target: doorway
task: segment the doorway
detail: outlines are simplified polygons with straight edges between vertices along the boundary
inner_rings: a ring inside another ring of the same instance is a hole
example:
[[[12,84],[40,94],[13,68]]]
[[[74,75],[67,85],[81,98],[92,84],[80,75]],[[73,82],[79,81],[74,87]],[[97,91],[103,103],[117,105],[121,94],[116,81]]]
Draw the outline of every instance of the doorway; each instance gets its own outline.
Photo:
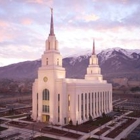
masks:
[[[43,118],[43,122],[49,122],[50,116],[48,115],[43,115],[42,118]]]

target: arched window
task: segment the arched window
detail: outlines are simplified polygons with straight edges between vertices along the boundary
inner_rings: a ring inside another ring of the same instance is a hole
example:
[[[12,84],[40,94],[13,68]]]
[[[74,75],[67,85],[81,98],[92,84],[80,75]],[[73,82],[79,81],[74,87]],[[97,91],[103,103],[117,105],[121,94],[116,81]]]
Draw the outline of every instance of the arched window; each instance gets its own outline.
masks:
[[[49,98],[50,94],[49,96],[49,90],[48,89],[44,89],[43,92],[43,100],[49,100],[50,96]]]

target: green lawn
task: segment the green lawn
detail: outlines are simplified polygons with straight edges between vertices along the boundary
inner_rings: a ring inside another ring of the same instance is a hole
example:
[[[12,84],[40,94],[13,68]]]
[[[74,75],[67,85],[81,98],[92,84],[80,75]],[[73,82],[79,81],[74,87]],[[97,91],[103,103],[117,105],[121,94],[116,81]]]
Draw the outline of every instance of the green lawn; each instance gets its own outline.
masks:
[[[98,140],[100,139],[94,138],[88,138],[85,140]]]
[[[7,118],[11,118],[12,119],[16,118],[25,117],[28,115],[26,114],[22,114],[18,115],[14,115],[6,117]]]
[[[0,126],[0,131],[2,131],[7,129],[9,129],[1,126]]]
[[[34,140],[58,140],[53,138],[43,136],[40,136],[33,139]]]
[[[97,118],[97,120],[92,122],[92,125],[99,126],[104,124],[112,120],[112,118],[110,117],[99,117],[101,118]]]
[[[126,116],[132,117],[135,117],[139,118],[140,116],[140,111],[135,111],[131,113]]]

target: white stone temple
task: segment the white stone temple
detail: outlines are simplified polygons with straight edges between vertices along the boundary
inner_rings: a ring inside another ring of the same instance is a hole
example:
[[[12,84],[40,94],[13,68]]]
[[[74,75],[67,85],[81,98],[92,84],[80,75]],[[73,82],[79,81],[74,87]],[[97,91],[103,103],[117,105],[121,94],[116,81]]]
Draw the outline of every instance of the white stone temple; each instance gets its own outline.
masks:
[[[89,65],[87,68],[87,72],[84,79],[74,79],[66,78],[66,73],[65,69],[62,65],[62,57],[59,51],[58,42],[56,38],[54,33],[53,20],[53,12],[51,9],[51,14],[50,33],[45,43],[45,50],[41,60],[41,66],[38,70],[38,77],[33,84],[32,93],[32,117],[35,121],[46,122],[55,124],[64,125],[68,124],[71,119],[74,125],[78,124],[76,123],[80,124],[87,121],[92,117],[93,119],[100,116],[104,113],[109,113],[112,109],[112,85],[106,82],[103,78],[100,68],[98,64],[98,59],[95,53],[95,45],[93,40],[93,51],[91,56],[89,60]]]

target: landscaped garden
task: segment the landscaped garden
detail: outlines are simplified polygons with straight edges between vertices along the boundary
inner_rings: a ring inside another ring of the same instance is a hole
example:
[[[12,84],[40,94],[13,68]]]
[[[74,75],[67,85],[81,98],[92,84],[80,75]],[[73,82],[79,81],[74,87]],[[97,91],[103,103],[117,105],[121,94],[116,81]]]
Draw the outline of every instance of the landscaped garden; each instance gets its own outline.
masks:
[[[105,132],[111,128],[105,127],[104,128],[95,133],[95,135],[101,135]]]
[[[7,118],[11,118],[12,119],[16,118],[25,117],[28,115],[26,114],[21,114],[17,115],[14,115],[6,117]]]
[[[58,140],[53,138],[43,136],[39,136],[39,137],[34,138],[31,140]]]
[[[71,129],[76,131],[80,131],[83,132],[88,133],[93,130],[97,128],[102,125],[103,125],[108,122],[112,120],[112,117],[106,116],[102,117],[98,117],[96,120],[90,120],[82,124],[78,125],[74,126],[76,125],[71,125],[71,124],[64,126],[64,128]]]
[[[67,131],[58,129],[51,127],[53,128],[49,127],[45,127],[41,129],[41,132],[45,133],[49,133],[55,135],[67,137],[73,138],[77,138],[76,139],[82,136],[82,135],[74,133]]]
[[[113,123],[107,126],[113,127],[117,124],[115,123]]]
[[[18,109],[14,109],[12,108],[7,111],[3,112],[0,113],[0,117],[9,116],[18,115],[22,115],[24,113],[28,114],[28,113],[31,109],[31,107],[24,107],[26,108]]]
[[[135,119],[128,119],[126,122],[121,124],[120,126],[116,127],[116,128],[106,135],[106,137],[113,138],[115,138],[117,136],[125,129],[136,121]]]
[[[0,119],[0,124],[2,124],[8,121],[1,119]]]
[[[20,135],[20,133],[16,132],[18,133],[10,134],[1,138],[0,140],[13,140],[13,138]]]
[[[31,115],[29,114],[25,116],[27,117],[23,119],[20,120],[22,120],[31,122],[35,122],[31,117]]]
[[[100,139],[94,138],[88,138],[85,140],[98,140]]]
[[[8,125],[14,126],[17,127],[21,127],[22,128],[28,125],[27,123],[19,122],[15,121],[11,121],[7,123],[9,124]]]
[[[140,116],[140,111],[135,111],[127,115],[129,117],[135,117],[139,118]]]
[[[0,131],[4,131],[4,130],[8,129],[8,128],[0,126]]]

